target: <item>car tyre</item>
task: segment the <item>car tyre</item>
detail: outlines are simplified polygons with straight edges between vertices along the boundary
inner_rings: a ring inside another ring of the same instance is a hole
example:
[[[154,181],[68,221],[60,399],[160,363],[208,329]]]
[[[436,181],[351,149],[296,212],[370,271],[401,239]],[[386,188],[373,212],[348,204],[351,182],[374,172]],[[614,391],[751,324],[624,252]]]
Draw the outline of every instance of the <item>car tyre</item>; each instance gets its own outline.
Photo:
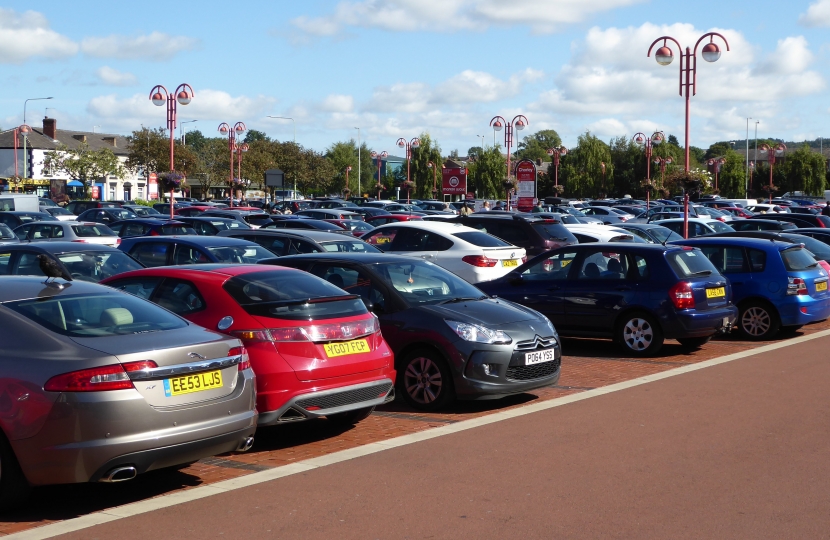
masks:
[[[31,488],[22,471],[12,449],[10,444],[4,434],[0,433],[0,509],[4,510],[17,507],[26,501],[31,490]]]
[[[414,408],[425,411],[434,411],[439,410],[455,399],[452,376],[443,358],[437,351],[426,349],[419,349],[409,353],[404,357],[397,377],[398,391],[407,403]]]
[[[778,332],[780,328],[780,321],[777,311],[768,303],[761,301],[754,300],[743,303],[740,307],[740,311],[738,319],[738,325],[739,331],[743,338],[752,341],[768,340],[774,337]]]
[[[625,315],[620,319],[617,330],[617,340],[629,354],[636,356],[650,356],[656,354],[663,345],[664,339],[662,329],[650,315],[640,312],[634,312]]]
[[[329,422],[338,427],[346,427],[354,425],[370,416],[375,407],[369,407],[325,416]]]
[[[678,338],[677,340],[684,348],[691,349],[698,349],[707,343],[711,340],[713,336],[709,336],[705,337],[683,338]]]

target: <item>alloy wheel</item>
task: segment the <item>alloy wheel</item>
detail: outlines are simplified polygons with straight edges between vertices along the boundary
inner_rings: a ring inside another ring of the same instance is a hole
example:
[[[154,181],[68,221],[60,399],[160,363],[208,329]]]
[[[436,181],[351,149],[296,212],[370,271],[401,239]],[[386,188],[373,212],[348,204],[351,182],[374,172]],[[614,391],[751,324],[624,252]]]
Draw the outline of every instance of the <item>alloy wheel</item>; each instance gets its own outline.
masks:
[[[741,325],[744,331],[749,335],[755,337],[759,337],[765,335],[770,329],[772,322],[769,312],[760,306],[752,306],[745,311],[741,319]]]
[[[623,334],[623,340],[628,347],[633,350],[639,352],[647,350],[651,345],[654,339],[654,329],[648,321],[642,318],[636,317],[629,320],[624,327]]]
[[[423,404],[429,404],[438,399],[441,394],[444,382],[439,368],[434,361],[426,357],[415,357],[408,365],[404,374],[405,383],[405,387],[408,394],[415,402]]]

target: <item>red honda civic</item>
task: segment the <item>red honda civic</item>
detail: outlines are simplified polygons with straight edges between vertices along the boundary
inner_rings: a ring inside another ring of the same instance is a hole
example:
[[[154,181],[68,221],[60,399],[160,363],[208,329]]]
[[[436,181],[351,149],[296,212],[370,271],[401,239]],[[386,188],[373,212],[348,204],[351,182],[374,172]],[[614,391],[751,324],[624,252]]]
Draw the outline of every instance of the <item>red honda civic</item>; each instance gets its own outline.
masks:
[[[382,336],[377,317],[369,312],[359,296],[349,294],[329,282],[299,270],[273,266],[207,264],[172,267],[158,267],[123,273],[101,283],[149,300],[199,325],[238,337],[246,345],[256,377],[258,426],[268,426],[325,416],[328,420],[343,424],[353,424],[367,417],[377,405],[393,400],[395,375],[393,354]]]

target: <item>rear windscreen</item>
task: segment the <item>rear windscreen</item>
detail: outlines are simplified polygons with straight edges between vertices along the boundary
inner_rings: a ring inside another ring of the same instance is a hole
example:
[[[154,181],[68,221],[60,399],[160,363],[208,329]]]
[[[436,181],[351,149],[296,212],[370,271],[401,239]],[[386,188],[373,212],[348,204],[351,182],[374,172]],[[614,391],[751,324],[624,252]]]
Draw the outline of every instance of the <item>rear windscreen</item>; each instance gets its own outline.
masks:
[[[512,245],[496,237],[486,233],[477,231],[472,231],[470,232],[463,232],[454,234],[452,235],[464,241],[479,247],[509,247]]]
[[[537,223],[532,225],[533,229],[545,240],[557,240],[563,242],[577,243],[577,239],[571,233],[567,228],[560,224],[550,223]]]
[[[175,225],[171,226],[161,226],[161,234],[166,235],[185,235],[190,234],[190,230],[187,226],[179,225]]]
[[[115,236],[114,232],[106,226],[98,225],[72,225],[72,229],[76,236],[83,238],[107,236]]]
[[[816,267],[817,263],[813,256],[805,249],[800,247],[792,247],[781,252],[782,259],[784,263],[785,267],[788,271],[800,271]]]
[[[719,273],[715,267],[709,260],[700,250],[695,249],[693,250],[670,251],[665,254],[666,260],[679,278],[685,278]]]

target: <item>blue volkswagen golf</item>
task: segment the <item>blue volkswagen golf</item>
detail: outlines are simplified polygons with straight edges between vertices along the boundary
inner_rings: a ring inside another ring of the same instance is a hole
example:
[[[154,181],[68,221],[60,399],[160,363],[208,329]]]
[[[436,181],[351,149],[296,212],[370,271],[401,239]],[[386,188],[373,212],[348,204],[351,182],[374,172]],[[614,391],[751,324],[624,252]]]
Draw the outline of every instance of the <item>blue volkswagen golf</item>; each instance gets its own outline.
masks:
[[[712,237],[677,241],[672,243],[699,248],[731,283],[735,302],[739,309],[738,329],[745,339],[760,340],[773,338],[779,331],[792,332],[806,324],[830,318],[830,293],[828,289],[828,275],[819,265],[811,253],[803,245],[755,238],[721,237]]]
[[[561,335],[608,338],[614,338],[630,355],[643,356],[656,354],[666,339],[676,339],[686,347],[700,347],[719,332],[729,331],[737,316],[737,308],[733,305],[730,285],[700,250],[689,247],[626,243],[592,243],[564,247],[539,255],[500,279],[476,284],[484,292],[527,306],[543,313],[551,320]]]

